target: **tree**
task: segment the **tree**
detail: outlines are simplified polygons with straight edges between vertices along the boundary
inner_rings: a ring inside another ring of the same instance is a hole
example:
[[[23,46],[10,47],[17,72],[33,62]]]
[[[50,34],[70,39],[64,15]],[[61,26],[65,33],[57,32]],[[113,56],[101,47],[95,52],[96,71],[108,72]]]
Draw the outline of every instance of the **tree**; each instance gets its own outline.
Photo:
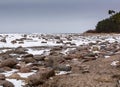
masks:
[[[113,10],[108,10],[108,14],[110,15],[115,14],[115,11]]]
[[[96,32],[99,33],[120,33],[120,12],[118,13],[113,12],[115,11],[110,10],[109,13],[110,14],[115,13],[114,15],[110,16],[110,17],[98,22],[97,26],[96,27]]]

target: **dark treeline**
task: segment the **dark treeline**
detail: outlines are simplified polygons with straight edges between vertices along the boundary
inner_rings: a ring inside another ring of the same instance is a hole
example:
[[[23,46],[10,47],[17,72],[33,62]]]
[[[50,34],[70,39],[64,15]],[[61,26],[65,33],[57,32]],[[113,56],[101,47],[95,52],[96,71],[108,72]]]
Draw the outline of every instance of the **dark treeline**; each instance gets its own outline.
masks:
[[[85,32],[89,33],[120,33],[120,12],[115,13],[115,11],[111,10],[109,10],[108,13],[110,16],[110,17],[98,22],[95,30],[89,30]]]

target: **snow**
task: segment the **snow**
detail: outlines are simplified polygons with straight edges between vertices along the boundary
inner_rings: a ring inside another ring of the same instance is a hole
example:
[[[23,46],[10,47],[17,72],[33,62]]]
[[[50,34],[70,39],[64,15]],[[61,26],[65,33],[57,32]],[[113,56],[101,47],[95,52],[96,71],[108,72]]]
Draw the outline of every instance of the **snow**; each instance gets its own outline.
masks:
[[[109,58],[111,56],[104,56],[105,58]]]
[[[67,72],[65,71],[61,71],[58,73],[55,74],[58,75],[63,75],[71,73],[71,71]]]
[[[13,71],[8,71],[1,74],[3,74],[7,77],[8,77],[14,73],[17,72],[18,75],[19,73],[20,77],[26,78],[31,75],[34,74],[35,74],[36,70],[31,71],[33,72],[25,73],[21,73],[17,71],[19,70],[13,69],[11,70]],[[9,79],[5,79],[13,83],[15,87],[23,87],[24,84],[25,86],[25,82],[23,80]]]
[[[49,36],[55,36],[55,34],[51,35],[53,34],[49,35],[45,34],[27,34],[27,36],[25,40],[23,40],[23,44],[22,42],[20,45],[18,40],[17,43],[13,44],[10,42],[17,39],[25,38],[24,35],[25,34],[0,34],[2,37],[0,37],[0,39],[6,38],[6,41],[8,42],[4,43],[5,42],[0,42],[0,48],[9,47],[11,47],[12,48],[21,46],[24,47],[40,46],[60,46],[64,44],[60,43],[56,43],[57,40],[52,37]],[[105,37],[105,35],[101,35],[87,36],[76,36],[72,35],[74,36],[70,38],[73,40],[69,41],[65,38],[67,37],[71,34],[57,34],[57,36],[60,36],[60,39],[63,40],[64,43],[69,42],[77,44],[75,45],[77,46],[85,44],[94,43],[96,43],[96,41],[99,41],[103,42],[107,41],[111,43],[116,41],[120,42],[120,38],[119,34],[110,35],[106,35]],[[40,43],[43,41],[48,42],[46,43]],[[48,40],[44,39],[45,38],[49,39]],[[42,38],[43,36],[44,38]]]
[[[20,77],[26,78],[31,75],[34,74],[35,74],[36,70],[32,71],[34,72],[24,73],[17,73],[21,76]]]
[[[113,61],[111,64],[112,66],[116,66],[119,61],[115,60],[117,61]]]
[[[11,79],[5,79],[8,81],[12,82],[15,87],[23,87],[24,84],[25,86],[25,82],[21,80]]]
[[[2,73],[3,74],[7,77],[18,71],[17,69],[12,69],[11,71],[7,71]]]
[[[40,55],[46,53],[44,52],[49,52],[50,50],[49,49],[39,50],[28,49],[28,51],[27,52],[34,55]]]

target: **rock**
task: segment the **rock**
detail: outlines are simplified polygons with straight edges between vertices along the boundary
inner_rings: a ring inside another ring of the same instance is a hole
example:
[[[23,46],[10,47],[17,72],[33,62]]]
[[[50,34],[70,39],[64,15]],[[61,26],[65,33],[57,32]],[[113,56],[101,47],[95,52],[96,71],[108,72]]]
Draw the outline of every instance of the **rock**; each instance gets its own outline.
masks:
[[[13,44],[18,43],[16,42],[18,41],[14,40],[10,42]]]
[[[4,76],[6,75],[0,74],[0,80],[5,80],[6,77]]]
[[[21,60],[22,61],[26,63],[33,63],[37,61],[32,57],[28,57]]]
[[[61,71],[71,71],[72,67],[71,66],[67,64],[68,65],[63,64],[59,64],[59,65],[54,67],[56,70]]]
[[[21,47],[16,48],[14,52],[14,53],[21,54],[26,54],[27,52],[26,53],[27,49],[20,46]]]
[[[0,40],[0,42],[2,42],[6,43],[6,39],[4,38]]]
[[[84,57],[83,60],[84,58],[83,62],[91,61],[92,60],[96,60],[96,57]]]
[[[7,78],[11,79],[15,79],[20,80],[21,78],[19,74],[15,73],[14,73],[8,77]]]
[[[89,66],[87,65],[81,65],[80,64],[79,69],[81,72],[82,73],[89,73]]]
[[[43,41],[40,43],[47,43],[47,41]]]
[[[50,78],[50,77],[55,75],[55,73],[53,69],[49,68],[44,68],[46,69],[41,69],[35,74],[28,77],[28,85],[31,86],[37,86],[44,83],[46,80],[46,79]]]
[[[65,59],[61,56],[49,56],[45,58],[45,66],[48,67],[54,67],[60,64],[61,63],[65,62]]]
[[[37,55],[35,55],[34,58],[36,61],[44,61],[45,56]]]
[[[19,41],[19,44],[24,44],[24,42],[23,41]]]
[[[112,82],[113,80],[111,76],[109,75],[102,75],[94,77],[94,80],[100,82]]]
[[[29,67],[21,67],[19,71],[22,73],[27,73],[31,71],[31,68]]]
[[[64,48],[61,46],[57,46],[55,47],[54,47],[50,50],[53,51],[62,50]]]
[[[56,39],[60,39],[60,36],[55,36],[54,38]]]
[[[6,67],[2,67],[5,71],[9,71],[13,70],[9,67],[5,66]]]
[[[4,87],[16,87],[13,85],[14,84],[6,80],[0,80],[0,85]]]
[[[30,57],[34,57],[33,54],[27,54],[21,57],[25,58]]]
[[[4,60],[1,62],[1,64],[2,67],[7,67],[5,66],[10,67],[11,67],[11,68],[15,66],[18,62],[16,59],[12,58]]]
[[[58,44],[63,43],[63,40],[59,40],[55,42]]]

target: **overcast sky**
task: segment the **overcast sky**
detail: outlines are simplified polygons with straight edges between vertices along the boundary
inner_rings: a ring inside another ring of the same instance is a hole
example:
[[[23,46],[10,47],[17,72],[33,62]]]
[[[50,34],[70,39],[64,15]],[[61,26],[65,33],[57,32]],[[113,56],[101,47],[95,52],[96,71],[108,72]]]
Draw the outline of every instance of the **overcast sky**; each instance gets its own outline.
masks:
[[[14,32],[23,33],[65,33],[81,33],[89,29],[94,29],[98,21],[108,17],[107,11],[110,9],[117,11],[120,11],[120,0],[0,0],[0,32],[3,33],[16,33]]]

